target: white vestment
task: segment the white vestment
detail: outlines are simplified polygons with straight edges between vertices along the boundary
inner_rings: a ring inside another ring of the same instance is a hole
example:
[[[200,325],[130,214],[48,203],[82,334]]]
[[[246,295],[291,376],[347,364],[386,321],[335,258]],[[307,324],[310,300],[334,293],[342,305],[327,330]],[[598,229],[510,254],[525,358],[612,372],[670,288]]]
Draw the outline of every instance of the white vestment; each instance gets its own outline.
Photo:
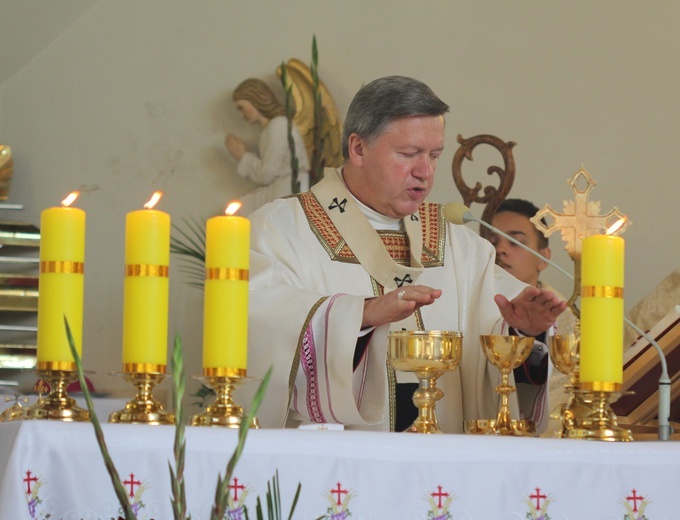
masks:
[[[241,176],[262,185],[242,197],[243,208],[242,213],[247,215],[264,204],[277,198],[286,196],[292,193],[291,181],[292,177],[290,150],[288,142],[288,119],[283,116],[278,116],[271,119],[261,132],[259,140],[259,155],[251,152],[246,152],[239,162],[237,168],[237,173]],[[301,193],[309,188],[309,162],[302,138],[297,128],[293,124],[292,133],[298,164],[298,177]]]
[[[308,193],[267,204],[252,215],[249,329],[249,374],[262,377],[272,365],[274,373],[258,416],[264,427],[283,427],[287,419],[344,424],[346,428],[387,430],[392,425],[394,380],[387,365],[388,325],[373,329],[366,351],[357,368],[353,370],[355,347],[360,336],[364,299],[413,283],[442,289],[442,297],[421,309],[421,319],[410,328],[461,331],[464,337],[461,366],[437,380],[445,395],[437,404],[437,417],[443,432],[462,432],[465,419],[495,419],[498,400],[493,388],[499,383],[498,371],[487,362],[480,347],[479,334],[500,333],[502,318],[493,298],[498,292],[512,299],[527,286],[494,264],[495,252],[490,243],[467,228],[445,222],[441,205],[424,203],[417,213],[402,219],[406,232],[376,232],[344,186],[338,171],[327,169],[323,180]],[[387,252],[398,260],[388,267],[374,260]],[[360,265],[352,248],[370,252]]]

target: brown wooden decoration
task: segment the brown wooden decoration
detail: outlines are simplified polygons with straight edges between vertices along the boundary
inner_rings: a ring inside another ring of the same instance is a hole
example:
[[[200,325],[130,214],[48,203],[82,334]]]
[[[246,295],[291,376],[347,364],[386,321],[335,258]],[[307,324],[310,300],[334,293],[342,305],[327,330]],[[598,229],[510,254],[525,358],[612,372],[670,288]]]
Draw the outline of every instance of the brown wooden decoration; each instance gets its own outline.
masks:
[[[454,155],[452,168],[453,178],[457,188],[461,194],[465,205],[470,207],[472,203],[486,204],[481,219],[490,224],[493,216],[500,205],[506,198],[514,182],[515,166],[512,150],[516,143],[512,141],[505,142],[499,138],[492,135],[482,134],[465,139],[459,134],[456,139],[460,144]],[[495,165],[487,167],[488,175],[497,174],[499,178],[498,188],[492,185],[482,187],[482,183],[476,182],[474,187],[470,187],[465,183],[462,173],[462,166],[464,159],[473,160],[472,152],[474,148],[482,143],[492,146],[498,150],[503,158],[504,162],[503,168]],[[489,232],[486,228],[480,226],[480,235],[487,237]],[[483,189],[483,195],[479,193]]]

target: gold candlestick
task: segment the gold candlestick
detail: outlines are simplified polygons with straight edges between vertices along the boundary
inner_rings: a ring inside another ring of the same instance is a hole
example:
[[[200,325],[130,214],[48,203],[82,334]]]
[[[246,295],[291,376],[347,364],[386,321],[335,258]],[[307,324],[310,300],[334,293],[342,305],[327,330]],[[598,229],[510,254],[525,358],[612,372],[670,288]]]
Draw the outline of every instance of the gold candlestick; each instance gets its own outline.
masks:
[[[465,421],[465,429],[467,433],[478,434],[490,434],[508,436],[535,436],[535,422],[527,420],[514,420],[510,418],[509,395],[516,391],[515,387],[509,384],[509,374],[523,363],[531,352],[534,341],[533,337],[508,336],[496,335],[481,335],[480,339],[485,355],[490,362],[499,369],[501,376],[501,382],[495,389],[501,398],[497,416],[495,420],[478,419]]]
[[[175,420],[174,414],[163,410],[162,404],[153,397],[152,393],[153,389],[165,379],[166,374],[162,372],[123,372],[115,375],[123,375],[126,381],[134,385],[137,391],[135,397],[126,403],[125,408],[109,415],[108,422],[112,423],[143,424],[155,425],[164,424],[174,424]]]
[[[413,401],[418,409],[418,417],[410,427],[404,431],[414,433],[442,433],[439,428],[435,413],[435,405],[437,400],[441,399],[444,395],[443,391],[436,386],[436,381],[444,372],[454,370],[460,363],[462,352],[462,334],[458,332],[446,331],[394,331],[389,334],[389,360],[392,366],[396,370],[415,373],[419,381],[419,387],[414,393]]]
[[[75,363],[47,362],[41,362],[37,371],[39,378],[47,382],[50,389],[47,396],[39,398],[35,404],[24,409],[21,419],[37,419],[60,420],[70,422],[86,422],[90,421],[89,411],[78,406],[75,400],[67,395],[67,386],[78,379],[78,372],[70,367]]]
[[[244,409],[233,400],[233,390],[242,384],[257,379],[246,377],[246,371],[241,369],[206,369],[203,376],[195,379],[204,380],[215,391],[216,397],[213,403],[206,408],[204,412],[194,415],[189,423],[193,426],[215,426],[239,429],[246,416]],[[259,423],[255,416],[251,421],[250,428],[259,429]]]
[[[610,441],[633,441],[632,432],[618,425],[618,418],[609,406],[623,395],[633,393],[605,389],[593,390],[580,388],[573,391],[590,407],[590,413],[584,417],[574,417],[572,426],[568,430],[567,438]]]

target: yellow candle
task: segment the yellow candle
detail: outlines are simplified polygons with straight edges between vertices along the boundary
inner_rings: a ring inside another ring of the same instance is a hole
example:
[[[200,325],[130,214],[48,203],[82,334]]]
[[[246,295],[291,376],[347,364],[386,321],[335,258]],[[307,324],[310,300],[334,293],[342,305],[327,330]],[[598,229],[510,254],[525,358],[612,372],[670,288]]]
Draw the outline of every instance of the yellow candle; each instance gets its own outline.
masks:
[[[170,217],[167,213],[153,209],[153,198],[142,210],[132,211],[126,215],[124,302],[123,325],[123,372],[165,372],[167,360],[168,311],[169,297],[169,265]],[[156,193],[155,197],[160,197],[160,193]]]
[[[204,318],[203,363],[204,375],[246,375],[247,366],[249,245],[250,223],[246,218],[232,215],[212,217],[207,221],[206,232],[206,275],[204,293]]]
[[[70,349],[63,318],[67,319],[79,357],[82,352],[85,232],[85,212],[80,209],[67,206],[77,197],[77,192],[73,192],[71,200],[65,199],[63,207],[55,207],[44,210],[41,215],[41,226],[37,348],[37,369],[75,370],[75,363]]]
[[[624,239],[614,236],[598,235],[585,238],[582,243],[580,372],[580,381],[584,389],[599,390],[618,390],[622,382],[623,362],[623,325],[624,303],[623,297],[624,277]]]

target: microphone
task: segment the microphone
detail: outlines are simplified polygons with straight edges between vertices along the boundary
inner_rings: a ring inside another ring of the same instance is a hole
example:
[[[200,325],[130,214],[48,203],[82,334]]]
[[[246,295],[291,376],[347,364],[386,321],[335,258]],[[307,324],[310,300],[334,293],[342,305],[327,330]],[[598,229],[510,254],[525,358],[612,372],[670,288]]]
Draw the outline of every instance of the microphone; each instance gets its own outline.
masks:
[[[624,322],[655,347],[659,355],[662,372],[659,382],[658,425],[658,435],[660,440],[668,440],[672,429],[670,425],[671,391],[671,382],[668,374],[666,358],[662,348],[650,335],[643,331],[624,316]],[[460,225],[472,222],[476,222],[520,247],[558,270],[574,282],[574,276],[544,256],[483,220],[476,217],[470,212],[468,207],[461,203],[449,203],[444,206],[443,211],[444,218],[451,223]]]

